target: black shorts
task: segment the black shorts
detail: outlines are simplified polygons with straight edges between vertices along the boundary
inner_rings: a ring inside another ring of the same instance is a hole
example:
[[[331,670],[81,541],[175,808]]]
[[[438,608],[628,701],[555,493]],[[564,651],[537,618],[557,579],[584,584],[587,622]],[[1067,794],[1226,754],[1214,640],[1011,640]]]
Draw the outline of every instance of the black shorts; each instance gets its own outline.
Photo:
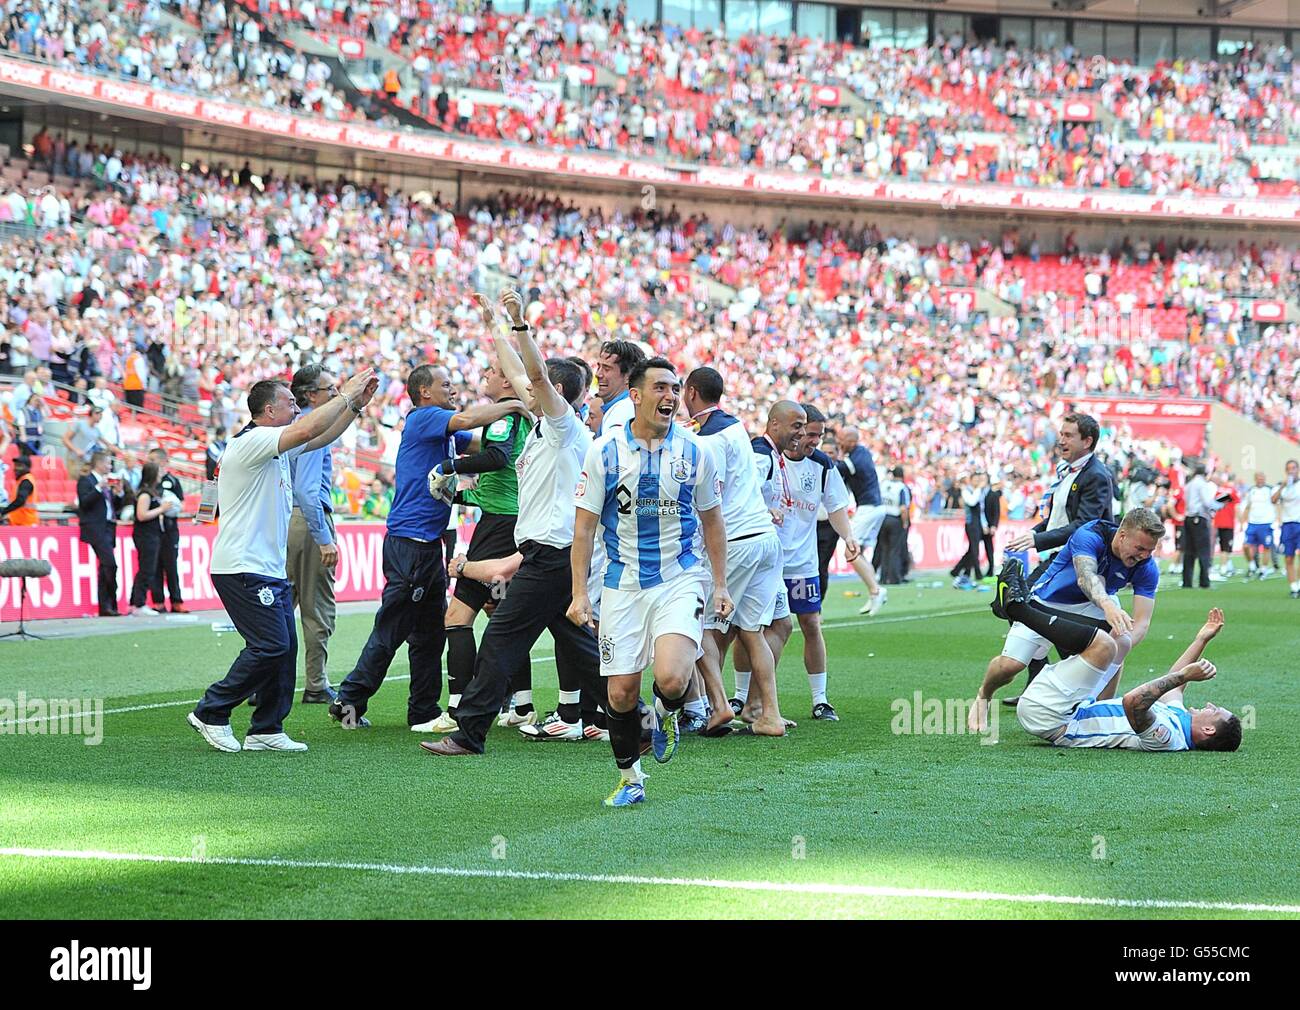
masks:
[[[1225,553],[1232,553],[1235,532],[1233,528],[1220,528],[1218,531],[1218,538],[1219,550]]]
[[[508,557],[517,552],[514,535],[517,516],[483,512],[473,534],[466,556],[469,561],[500,559]],[[478,612],[492,599],[491,587],[475,580],[462,578],[457,578],[453,597]]]

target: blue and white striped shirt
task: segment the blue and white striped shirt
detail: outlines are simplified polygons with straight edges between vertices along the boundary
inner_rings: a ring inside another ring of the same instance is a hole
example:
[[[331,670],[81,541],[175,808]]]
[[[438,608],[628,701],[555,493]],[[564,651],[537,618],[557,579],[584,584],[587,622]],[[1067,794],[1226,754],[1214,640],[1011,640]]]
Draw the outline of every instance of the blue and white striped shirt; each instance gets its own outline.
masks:
[[[695,435],[672,423],[665,438],[652,450],[633,436],[631,424],[596,439],[589,448],[574,500],[577,507],[599,516],[599,536],[608,557],[603,586],[625,590],[655,588],[701,562],[692,545],[699,525],[698,513],[720,506],[721,491],[713,454],[702,447]]]
[[[1052,742],[1057,746],[1129,749],[1151,751],[1180,751],[1193,749],[1190,713],[1183,706],[1157,702],[1149,710],[1154,721],[1140,734],[1134,731],[1125,713],[1122,699],[1096,701],[1090,699],[1079,706],[1061,736]]]

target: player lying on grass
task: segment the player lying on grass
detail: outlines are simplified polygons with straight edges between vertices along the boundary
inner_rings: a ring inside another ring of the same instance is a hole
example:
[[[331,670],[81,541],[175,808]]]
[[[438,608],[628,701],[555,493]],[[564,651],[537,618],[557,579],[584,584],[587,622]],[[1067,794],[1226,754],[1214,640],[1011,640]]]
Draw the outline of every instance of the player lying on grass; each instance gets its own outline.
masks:
[[[1223,627],[1223,613],[1215,607],[1187,649],[1164,676],[1134,688],[1120,700],[1096,701],[1117,648],[1113,635],[1058,615],[1048,614],[1031,606],[1020,561],[1010,560],[998,578],[997,592],[1010,619],[1021,620],[1070,656],[1045,668],[1023,693],[1017,707],[1017,717],[1024,729],[1056,746],[1130,749],[1147,751],[1236,750],[1241,742],[1241,722],[1232,712],[1208,702],[1202,709],[1187,709],[1182,692],[1188,682],[1210,680],[1216,675],[1215,665],[1202,658],[1205,648]]]
[[[1159,571],[1152,555],[1164,534],[1164,524],[1151,509],[1134,508],[1117,525],[1106,520],[1093,520],[1077,529],[1031,589],[1031,605],[1040,610],[1071,617],[1075,622],[1114,632],[1117,650],[1099,698],[1113,698],[1125,657],[1146,636],[1153,614]],[[994,693],[1034,661],[1045,659],[1051,644],[1022,622],[1013,622],[1001,654],[990,661],[970,719],[981,718]],[[1121,607],[1117,593],[1130,586],[1134,594],[1131,617]],[[995,615],[1007,620],[996,597],[992,605]]]

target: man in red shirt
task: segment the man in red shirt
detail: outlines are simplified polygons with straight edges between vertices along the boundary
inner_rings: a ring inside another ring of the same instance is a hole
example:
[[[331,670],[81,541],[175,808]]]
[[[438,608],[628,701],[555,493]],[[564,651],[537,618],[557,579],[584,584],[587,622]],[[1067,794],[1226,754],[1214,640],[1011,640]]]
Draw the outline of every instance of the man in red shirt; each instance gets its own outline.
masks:
[[[1234,474],[1227,473],[1222,476],[1219,488],[1220,501],[1224,495],[1230,496],[1216,514],[1213,525],[1217,533],[1219,549],[1225,560],[1211,576],[1213,581],[1216,574],[1222,579],[1231,577],[1235,572],[1233,561],[1233,545],[1235,530],[1235,518],[1241,497],[1236,487]]]
[[[1184,535],[1184,524],[1186,516],[1186,505],[1185,490],[1180,479],[1178,485],[1170,491],[1167,503],[1164,509],[1164,517],[1171,521],[1174,529],[1175,549],[1176,554],[1174,561],[1169,570],[1169,574],[1181,574],[1184,561],[1183,555]]]

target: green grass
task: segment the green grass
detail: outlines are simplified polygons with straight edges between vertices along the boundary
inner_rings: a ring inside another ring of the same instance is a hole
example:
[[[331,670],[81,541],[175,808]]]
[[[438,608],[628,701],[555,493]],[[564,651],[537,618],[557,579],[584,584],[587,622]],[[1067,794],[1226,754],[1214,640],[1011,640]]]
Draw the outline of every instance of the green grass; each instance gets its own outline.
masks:
[[[423,754],[405,724],[406,681],[389,682],[371,704],[372,731],[345,733],[328,723],[323,707],[295,707],[286,729],[312,746],[308,755],[216,754],[185,725],[185,704],[107,716],[100,746],[69,736],[0,736],[0,847],[329,863],[313,868],[198,862],[122,862],[0,855],[0,917],[664,916],[937,917],[1259,916],[1251,913],[843,893],[843,885],[1027,895],[1300,905],[1300,880],[1294,872],[1300,828],[1296,664],[1300,604],[1276,581],[1161,593],[1153,632],[1129,662],[1128,687],[1169,665],[1202,620],[1211,599],[1224,606],[1229,626],[1210,651],[1219,679],[1188,690],[1194,704],[1208,696],[1250,718],[1240,753],[1175,755],[1057,750],[1038,743],[1005,716],[995,747],[965,735],[894,735],[895,699],[970,697],[1006,629],[986,612],[989,595],[897,586],[876,624],[860,618],[838,582],[827,600],[830,694],[844,721],[812,723],[797,636],[780,666],[783,708],[801,724],[786,740],[686,738],[670,766],[647,765],[649,803],[623,812],[600,807],[616,778],[606,744],[527,744],[514,732],[493,728],[486,759],[439,760]],[[203,623],[193,629],[0,646],[0,698],[99,696],[109,709],[193,699],[226,669],[241,644],[237,635],[217,636]],[[375,864],[496,872],[607,875],[837,885],[838,893],[803,893],[647,883],[402,873],[334,864]],[[341,680],[369,631],[369,617],[343,617],[331,647],[333,680]],[[554,664],[540,660],[534,674],[542,708],[555,703]],[[250,709],[233,720],[242,737]],[[408,672],[402,653],[391,672]],[[552,654],[545,636],[535,656]]]

